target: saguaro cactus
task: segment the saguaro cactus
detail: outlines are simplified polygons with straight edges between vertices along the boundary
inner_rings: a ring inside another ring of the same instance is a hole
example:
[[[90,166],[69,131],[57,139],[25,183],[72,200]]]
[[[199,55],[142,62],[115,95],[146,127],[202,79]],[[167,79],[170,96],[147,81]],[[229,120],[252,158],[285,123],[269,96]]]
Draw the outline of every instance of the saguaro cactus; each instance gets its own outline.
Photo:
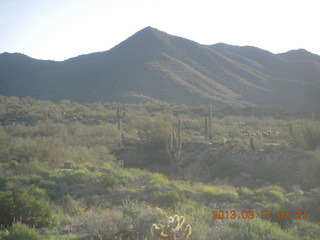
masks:
[[[124,118],[126,114],[122,106],[121,108],[119,103],[118,105],[118,108],[116,114],[117,121],[118,127],[118,129],[121,133],[122,129],[121,123],[123,116]]]
[[[208,136],[209,138],[208,131],[209,133],[208,126],[208,118],[209,117],[205,116],[205,140],[208,141]]]
[[[177,163],[180,158],[181,154],[182,139],[181,132],[181,119],[179,119],[178,124],[178,135],[176,138],[175,132],[171,132],[169,137],[166,142],[166,149],[171,158],[171,164],[173,168],[173,170],[177,170],[178,169],[178,165]]]
[[[184,222],[184,218],[183,216],[179,217],[180,216],[176,215],[173,217],[169,217],[169,220],[164,224],[159,223],[157,224],[153,224],[151,230],[153,235],[154,235],[164,240],[187,240],[191,234],[191,226],[187,225],[183,232],[182,230],[181,232],[181,228]],[[181,236],[176,236],[179,235]]]
[[[213,137],[212,130],[212,106],[210,106],[209,109],[208,114],[208,118],[206,115],[205,120],[205,138],[207,142],[209,138],[211,141]]]
[[[208,135],[210,140],[212,140],[213,136],[212,129],[212,106],[210,106],[209,109],[208,125]]]
[[[250,140],[250,147],[252,151],[255,151],[254,140],[254,139],[251,135]]]

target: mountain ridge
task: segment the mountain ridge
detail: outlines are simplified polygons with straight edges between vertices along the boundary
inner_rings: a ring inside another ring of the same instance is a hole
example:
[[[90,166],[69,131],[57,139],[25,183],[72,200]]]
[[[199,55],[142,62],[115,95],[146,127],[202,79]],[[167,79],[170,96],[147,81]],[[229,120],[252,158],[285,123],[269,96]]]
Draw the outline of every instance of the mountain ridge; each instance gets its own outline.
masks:
[[[138,103],[142,100],[149,101],[172,102],[189,105],[214,104],[219,105],[281,107],[296,110],[303,110],[320,112],[318,105],[320,88],[320,56],[301,49],[279,54],[274,54],[265,50],[250,46],[239,47],[221,43],[210,45],[204,45],[181,37],[177,37],[151,27],[146,27],[123,41],[110,50],[82,55],[61,62],[33,59],[23,54],[17,55],[6,53],[0,54],[0,94],[5,96],[32,97],[55,101],[66,99],[82,103],[110,101],[128,103]]]

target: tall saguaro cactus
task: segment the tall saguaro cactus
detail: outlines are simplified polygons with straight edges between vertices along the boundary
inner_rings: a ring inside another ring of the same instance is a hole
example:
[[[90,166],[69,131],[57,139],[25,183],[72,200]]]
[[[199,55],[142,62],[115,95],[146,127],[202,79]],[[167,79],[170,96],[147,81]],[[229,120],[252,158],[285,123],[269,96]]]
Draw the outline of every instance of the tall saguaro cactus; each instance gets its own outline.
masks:
[[[212,130],[212,106],[210,106],[209,108],[209,112],[208,127],[209,134],[209,138],[211,141],[213,137]]]
[[[173,217],[169,217],[169,220],[164,224],[159,223],[157,224],[153,224],[151,230],[153,235],[154,235],[163,240],[187,240],[191,234],[191,226],[189,225],[188,224],[182,233],[181,228],[184,222],[184,218],[183,216],[179,217],[180,216],[176,215]],[[181,235],[179,236],[176,235]]]
[[[178,169],[178,165],[177,163],[180,158],[181,154],[182,139],[181,132],[181,119],[179,119],[178,124],[178,133],[176,137],[175,132],[171,132],[169,137],[166,142],[166,149],[171,158],[171,163],[173,170],[177,170]]]
[[[209,134],[208,131],[209,133],[208,126],[208,118],[209,117],[205,116],[205,140],[208,141],[209,135]]]
[[[254,139],[251,135],[250,140],[250,147],[252,151],[255,151],[254,140]]]
[[[205,120],[205,137],[206,141],[211,140],[212,140],[213,136],[212,131],[212,106],[209,107],[208,118],[206,115]]]
[[[116,114],[118,129],[120,133],[122,130],[122,118],[124,118],[126,114],[122,106],[121,108],[119,103],[118,105],[118,108]]]

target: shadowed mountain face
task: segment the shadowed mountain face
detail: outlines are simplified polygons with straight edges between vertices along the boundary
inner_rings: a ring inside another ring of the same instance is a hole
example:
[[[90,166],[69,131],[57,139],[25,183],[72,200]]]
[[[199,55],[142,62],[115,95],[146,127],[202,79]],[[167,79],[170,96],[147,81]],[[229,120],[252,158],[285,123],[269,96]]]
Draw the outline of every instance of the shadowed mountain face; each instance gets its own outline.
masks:
[[[308,52],[304,50],[295,50],[280,54],[275,54],[253,47],[241,47],[222,44],[207,46],[185,39],[167,34],[151,27],[147,27],[127,39],[109,51],[94,53],[80,56],[61,62],[36,60],[21,54],[12,54],[6,53],[0,54],[0,95],[24,97],[29,96],[36,98],[57,101],[68,99],[82,103],[112,101],[127,103],[136,103],[150,101],[162,101],[190,105],[208,104],[242,106],[253,105],[288,108],[288,109],[320,112],[320,56]]]

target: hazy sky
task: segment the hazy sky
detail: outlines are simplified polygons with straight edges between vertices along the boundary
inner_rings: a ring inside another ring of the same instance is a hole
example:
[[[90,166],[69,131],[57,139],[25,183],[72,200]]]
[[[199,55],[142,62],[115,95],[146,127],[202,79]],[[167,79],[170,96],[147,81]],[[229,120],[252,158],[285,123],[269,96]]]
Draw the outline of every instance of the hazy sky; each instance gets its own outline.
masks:
[[[315,0],[0,0],[0,52],[19,52],[38,59],[63,60],[83,54],[108,50],[146,26],[150,26],[174,35],[190,39],[202,44],[214,44],[219,42],[242,46],[246,45],[255,46],[276,53],[302,48],[320,55],[320,35],[319,31],[320,17],[320,0]]]

